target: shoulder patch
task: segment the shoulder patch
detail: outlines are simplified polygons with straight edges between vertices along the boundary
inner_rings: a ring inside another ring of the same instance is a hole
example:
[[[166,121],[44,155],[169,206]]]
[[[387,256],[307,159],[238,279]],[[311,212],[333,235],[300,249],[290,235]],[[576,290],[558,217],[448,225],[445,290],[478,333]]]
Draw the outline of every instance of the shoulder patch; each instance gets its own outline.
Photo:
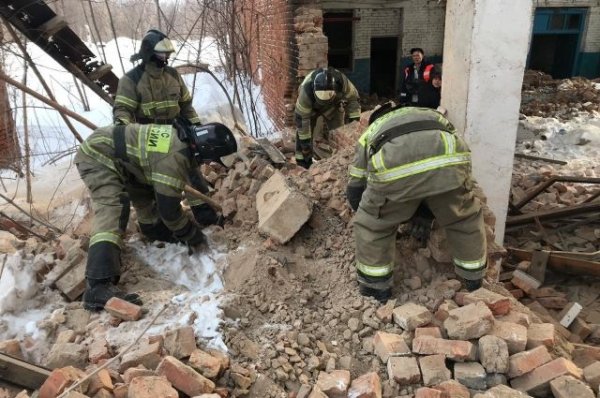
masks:
[[[149,126],[149,129],[147,135],[146,148],[147,152],[152,152],[167,153],[169,152],[172,135],[172,125],[153,125],[155,124]]]

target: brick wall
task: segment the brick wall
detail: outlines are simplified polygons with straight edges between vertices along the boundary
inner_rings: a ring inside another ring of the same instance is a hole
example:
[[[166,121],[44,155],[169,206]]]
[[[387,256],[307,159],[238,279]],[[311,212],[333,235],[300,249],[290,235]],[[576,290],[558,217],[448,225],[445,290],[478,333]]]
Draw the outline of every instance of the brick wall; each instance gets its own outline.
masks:
[[[406,5],[403,9],[403,28],[402,51],[404,57],[410,57],[410,48],[419,47],[423,48],[427,57],[437,58],[441,57],[443,52],[443,43],[445,24],[445,2],[435,2],[418,0],[406,1]]]
[[[370,58],[371,50],[371,37],[387,37],[396,36],[400,38],[402,34],[402,9],[398,8],[388,9],[381,9],[366,8],[355,10],[355,17],[360,18],[354,25],[354,59],[365,58]]]

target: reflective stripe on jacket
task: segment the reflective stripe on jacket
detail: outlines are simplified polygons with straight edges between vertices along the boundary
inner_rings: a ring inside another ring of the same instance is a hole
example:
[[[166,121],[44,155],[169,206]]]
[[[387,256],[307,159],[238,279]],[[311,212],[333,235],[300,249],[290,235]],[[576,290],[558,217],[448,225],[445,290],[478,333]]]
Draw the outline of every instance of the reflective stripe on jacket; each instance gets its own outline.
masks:
[[[134,123],[143,119],[164,120],[172,120],[180,115],[190,120],[191,123],[199,123],[200,120],[192,105],[192,98],[182,78],[174,68],[167,66],[163,68],[159,68],[151,62],[142,66],[138,66],[130,71],[121,78],[118,86],[113,109],[114,120],[119,120],[124,124]]]
[[[464,184],[471,174],[470,152],[467,145],[461,137],[457,136],[451,123],[440,114],[432,109],[405,107],[388,113],[373,122],[360,138],[356,149],[354,163],[349,167],[350,184],[364,186],[366,182],[373,189],[384,193],[395,200],[402,201],[426,197],[455,189]],[[440,130],[431,130],[417,131],[394,138],[387,142],[377,152],[372,153],[371,146],[377,137],[395,127],[409,123],[426,120],[436,121],[446,127],[446,131]]]
[[[113,133],[115,126],[102,127],[94,131],[81,145],[75,158],[76,163],[87,163],[105,167],[113,171],[126,186],[130,185],[140,189],[147,189],[149,193],[154,194],[159,214],[167,227],[173,231],[183,228],[188,221],[180,205],[185,184],[191,185],[197,189],[201,188],[194,184],[195,174],[200,173],[195,161],[191,159],[188,146],[179,140],[176,129],[171,126],[151,124],[147,125],[131,124],[126,126],[124,134],[127,160],[119,159],[116,155]],[[202,203],[194,200],[194,205]]]

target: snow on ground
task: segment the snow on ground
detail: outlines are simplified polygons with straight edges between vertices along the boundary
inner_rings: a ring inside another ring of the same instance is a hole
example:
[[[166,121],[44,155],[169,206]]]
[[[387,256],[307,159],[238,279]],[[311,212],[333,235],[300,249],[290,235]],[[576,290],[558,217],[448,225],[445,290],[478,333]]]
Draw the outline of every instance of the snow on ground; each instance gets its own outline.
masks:
[[[25,180],[6,170],[0,174],[8,194],[23,207],[45,217],[61,229],[79,224],[86,212],[88,202],[85,189],[72,162],[72,156],[67,156],[55,162],[48,163],[61,154],[72,154],[77,142],[58,113],[32,97],[27,97],[27,113],[33,175],[32,190],[34,202],[31,206],[25,203]],[[190,256],[184,246],[171,244],[163,248],[133,239],[127,243],[140,261],[163,278],[187,289],[179,289],[175,294],[157,299],[171,304],[148,333],[158,333],[176,324],[192,324],[198,336],[214,347],[226,349],[218,329],[222,316],[219,304],[223,285],[216,267],[217,261],[224,261],[223,248],[213,245],[205,252]],[[66,303],[56,290],[49,289],[36,281],[36,259],[20,251],[7,257],[0,284],[0,339],[29,337],[35,340],[47,338],[37,324]],[[75,111],[98,126],[112,124],[112,108],[88,89],[84,88],[91,110],[85,110],[72,77],[35,45],[29,45],[28,50],[59,103]],[[209,74],[199,72],[196,76],[193,105],[204,122],[221,122],[233,128],[234,123],[227,97],[219,85]],[[215,41],[207,37],[203,42],[201,62],[207,62],[232,97],[232,85],[226,80],[221,68]],[[142,320],[115,328],[108,333],[107,339],[117,346],[124,345],[146,326],[153,314],[149,314]],[[258,87],[254,86],[252,91],[262,132],[273,133],[273,124],[268,117]],[[5,71],[12,77],[21,82],[24,70],[21,58],[6,53]],[[11,100],[16,111],[15,119],[21,136],[24,132],[21,91],[9,87]],[[140,42],[120,37],[118,43],[126,71],[133,67],[128,59]],[[105,52],[114,72],[120,77],[122,73],[115,40],[105,45]],[[187,44],[177,55],[175,65],[195,61],[197,42]],[[26,84],[37,92],[44,93],[41,84],[29,70]],[[90,129],[71,119],[78,133],[85,138],[91,133]],[[237,109],[237,119],[247,132],[251,124]],[[184,79],[192,92],[193,75],[185,75]],[[0,202],[0,209],[13,212],[12,206]]]

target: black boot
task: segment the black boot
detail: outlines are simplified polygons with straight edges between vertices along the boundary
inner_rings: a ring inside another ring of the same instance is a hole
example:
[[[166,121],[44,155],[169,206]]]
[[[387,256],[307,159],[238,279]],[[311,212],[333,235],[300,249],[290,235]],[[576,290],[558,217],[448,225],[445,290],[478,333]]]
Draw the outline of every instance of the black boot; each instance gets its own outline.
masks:
[[[162,220],[158,220],[158,221],[152,224],[138,223],[139,228],[142,234],[147,238],[152,241],[160,241],[168,243],[174,243],[178,240],[173,236],[173,232],[168,229]]]
[[[119,298],[137,305],[141,305],[143,304],[138,294],[134,293],[126,293],[121,290],[109,280],[87,280],[86,287],[83,297],[84,309],[91,311],[99,311],[103,309],[106,303],[110,298],[115,297]]]
[[[357,272],[357,278],[359,285],[359,291],[361,295],[375,298],[375,299],[384,304],[391,298],[392,292],[392,274],[381,277],[375,277],[366,275],[358,270]]]
[[[482,287],[482,279],[470,280],[466,279],[464,280],[466,289],[470,292],[472,292]]]

